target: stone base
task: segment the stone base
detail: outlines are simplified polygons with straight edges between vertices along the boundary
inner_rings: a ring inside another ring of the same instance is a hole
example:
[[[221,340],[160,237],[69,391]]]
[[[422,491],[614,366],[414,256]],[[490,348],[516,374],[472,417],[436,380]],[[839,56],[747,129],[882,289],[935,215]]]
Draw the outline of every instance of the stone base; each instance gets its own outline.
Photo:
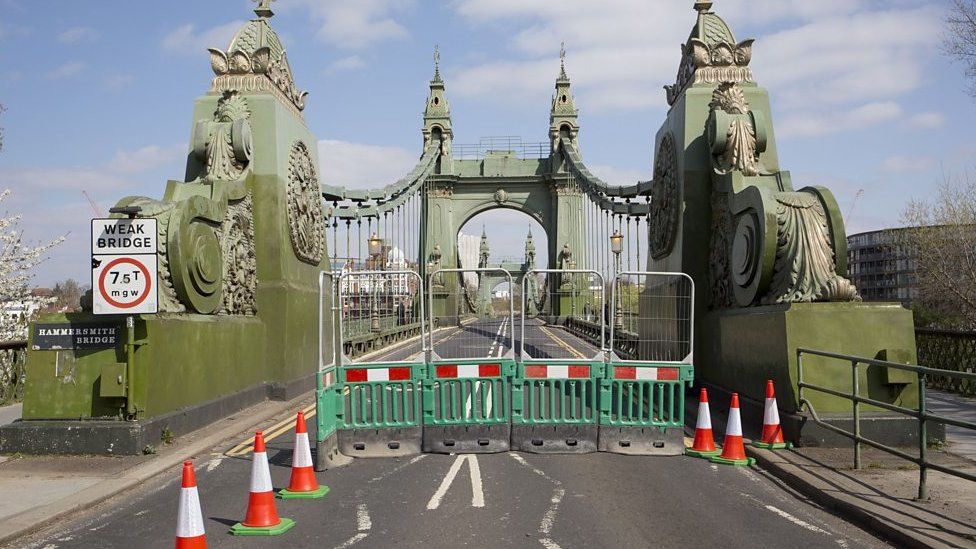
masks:
[[[266,400],[291,400],[315,387],[315,375],[283,384],[264,384],[195,406],[143,420],[132,421],[110,420],[22,420],[0,427],[0,454],[21,453],[25,454],[96,455],[139,455],[163,444],[163,433],[178,436],[212,425],[219,420]]]

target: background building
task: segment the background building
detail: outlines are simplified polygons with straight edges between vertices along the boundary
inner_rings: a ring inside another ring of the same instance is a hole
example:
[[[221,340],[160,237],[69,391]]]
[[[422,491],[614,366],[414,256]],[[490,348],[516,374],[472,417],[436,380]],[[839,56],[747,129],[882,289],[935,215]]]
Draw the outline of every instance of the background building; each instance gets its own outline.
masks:
[[[856,234],[848,236],[848,276],[858,289],[860,294],[865,301],[898,301],[909,307],[918,296],[916,269],[916,254],[905,238],[907,229],[887,229]]]

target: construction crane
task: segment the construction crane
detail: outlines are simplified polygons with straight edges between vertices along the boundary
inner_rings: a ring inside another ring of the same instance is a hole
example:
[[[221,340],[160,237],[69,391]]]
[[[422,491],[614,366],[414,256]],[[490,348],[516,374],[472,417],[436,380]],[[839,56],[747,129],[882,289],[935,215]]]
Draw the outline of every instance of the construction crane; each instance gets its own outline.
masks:
[[[81,190],[82,193],[89,203],[92,210],[96,218],[103,218],[104,216],[100,209],[88,193],[84,190]]]
[[[853,200],[850,208],[845,219],[845,228],[849,226],[850,219],[860,198],[864,195],[864,189],[859,189],[856,194]]]

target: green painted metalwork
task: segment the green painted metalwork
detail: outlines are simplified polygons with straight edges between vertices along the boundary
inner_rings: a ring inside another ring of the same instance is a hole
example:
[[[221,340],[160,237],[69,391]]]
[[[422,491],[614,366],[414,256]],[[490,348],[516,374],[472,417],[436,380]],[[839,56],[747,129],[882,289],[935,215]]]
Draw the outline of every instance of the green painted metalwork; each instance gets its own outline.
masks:
[[[343,399],[341,408],[337,413],[339,420],[338,429],[363,429],[409,427],[421,425],[421,382],[424,377],[424,366],[419,364],[389,363],[345,366],[339,369],[338,382]],[[370,372],[383,374],[374,379]]]

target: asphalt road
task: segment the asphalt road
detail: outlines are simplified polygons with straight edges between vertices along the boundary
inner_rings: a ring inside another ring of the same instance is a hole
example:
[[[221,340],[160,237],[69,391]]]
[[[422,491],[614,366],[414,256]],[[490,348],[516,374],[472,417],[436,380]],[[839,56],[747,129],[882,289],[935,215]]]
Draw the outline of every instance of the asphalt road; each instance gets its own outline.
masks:
[[[295,529],[275,538],[238,538],[227,534],[227,529],[244,517],[250,474],[250,454],[233,451],[235,444],[228,444],[196,459],[197,477],[209,547],[442,548],[471,547],[509,548],[698,547],[885,547],[881,541],[801,498],[758,469],[723,467],[687,457],[632,457],[601,453],[584,455],[539,455],[508,453],[472,455],[426,455],[397,459],[360,459],[343,468],[317,474],[320,482],[332,488],[324,499],[278,501],[279,514],[297,521]],[[179,470],[109,502],[66,524],[57,525],[15,546],[40,549],[172,547],[179,490]],[[434,335],[444,355],[501,356],[513,345],[510,322],[480,322],[460,328],[448,328]],[[526,328],[526,349],[539,358],[577,358],[594,354],[596,349],[567,333],[532,322]],[[274,488],[287,486],[293,441],[288,429],[267,443]],[[392,348],[374,360],[398,360],[416,352],[416,348]],[[310,436],[314,438],[314,421],[309,421]],[[263,430],[272,433],[272,421]]]
[[[226,533],[229,526],[243,518],[246,506],[250,465],[249,456],[229,457],[218,454],[197,459],[197,476],[209,547],[440,548],[473,547],[509,548],[656,547],[884,547],[880,541],[794,495],[759,470],[716,466],[687,457],[653,458],[597,454],[573,456],[547,456],[507,453],[477,456],[429,455],[398,459],[357,460],[343,468],[318,474],[319,481],[332,489],[324,499],[278,501],[279,514],[297,521],[295,529],[275,538],[237,538]],[[38,549],[172,547],[178,501],[179,473],[176,469],[169,478],[122,497],[82,518],[16,545]],[[281,436],[268,443],[274,487],[287,485],[292,445],[291,436]]]

